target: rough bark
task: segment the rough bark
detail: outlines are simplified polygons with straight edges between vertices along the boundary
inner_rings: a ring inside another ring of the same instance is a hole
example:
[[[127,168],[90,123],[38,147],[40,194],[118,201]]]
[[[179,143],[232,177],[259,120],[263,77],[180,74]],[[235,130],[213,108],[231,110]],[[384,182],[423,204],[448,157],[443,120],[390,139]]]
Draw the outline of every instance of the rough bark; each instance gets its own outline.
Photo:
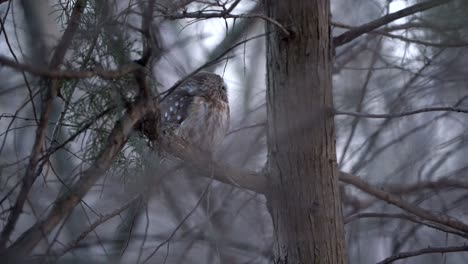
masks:
[[[271,25],[267,25],[267,32],[272,32],[268,37],[267,48],[268,90],[267,94],[269,158],[268,165],[270,180],[270,186],[268,196],[270,208],[275,227],[275,263],[346,263],[346,258],[342,214],[339,194],[336,161],[334,121],[332,111],[331,63],[329,17],[329,0],[272,1],[266,1],[267,15],[276,20],[289,29],[291,34],[286,36]]]

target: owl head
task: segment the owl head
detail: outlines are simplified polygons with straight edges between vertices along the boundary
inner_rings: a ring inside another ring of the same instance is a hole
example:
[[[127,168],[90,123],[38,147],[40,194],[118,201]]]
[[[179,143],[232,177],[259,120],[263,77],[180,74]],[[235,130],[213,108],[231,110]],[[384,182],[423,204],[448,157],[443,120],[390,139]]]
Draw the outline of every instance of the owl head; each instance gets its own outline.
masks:
[[[226,85],[222,77],[216,74],[207,72],[200,72],[183,82],[180,86],[181,90],[186,91],[189,95],[193,96],[197,96],[209,98],[213,98],[220,99],[227,102],[227,90]]]

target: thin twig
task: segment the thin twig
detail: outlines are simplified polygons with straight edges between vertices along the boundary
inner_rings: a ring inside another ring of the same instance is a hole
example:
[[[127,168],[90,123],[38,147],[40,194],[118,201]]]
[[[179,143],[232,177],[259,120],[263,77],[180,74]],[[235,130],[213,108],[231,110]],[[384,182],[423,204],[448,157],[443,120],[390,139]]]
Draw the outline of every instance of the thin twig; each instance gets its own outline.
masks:
[[[168,247],[170,242],[174,237],[177,232],[194,212],[198,208],[209,189],[212,183],[212,181],[210,181],[205,188],[197,202],[193,207],[180,222],[176,227],[171,233],[167,239],[166,239],[161,243],[157,246],[155,248],[143,261],[143,264],[148,262],[158,251],[161,247],[167,244],[167,248]]]
[[[395,118],[413,115],[422,113],[433,112],[440,112],[444,111],[447,112],[451,112],[468,113],[468,109],[455,107],[429,107],[406,112],[390,114],[376,114],[356,112],[341,111],[337,110],[334,111],[335,115],[345,115],[357,117],[368,118]]]
[[[233,129],[226,133],[226,136],[228,136],[235,133],[240,132],[240,131],[250,129],[264,127],[266,126],[266,123],[264,122],[260,123],[259,123],[251,125],[244,126],[237,128]]]
[[[138,199],[140,199],[139,195],[136,196],[122,206],[116,209],[109,213],[101,215],[97,220],[96,220],[85,230],[77,237],[58,253],[54,254],[51,254],[57,259],[59,258],[77,246],[79,242],[81,242],[87,235],[93,231],[100,225],[104,223],[114,217],[118,215],[125,210],[130,207],[132,203]]]

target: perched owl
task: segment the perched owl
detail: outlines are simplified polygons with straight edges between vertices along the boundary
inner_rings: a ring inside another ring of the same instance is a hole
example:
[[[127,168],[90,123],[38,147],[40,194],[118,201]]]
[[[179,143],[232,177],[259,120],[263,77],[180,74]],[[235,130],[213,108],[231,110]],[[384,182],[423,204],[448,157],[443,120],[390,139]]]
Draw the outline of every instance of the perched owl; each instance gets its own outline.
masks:
[[[200,72],[189,78],[180,85],[168,96],[160,103],[161,111],[161,122],[163,129],[172,131],[190,144],[208,152],[213,153],[221,143],[229,127],[230,117],[226,86],[222,78],[216,74],[205,72]]]

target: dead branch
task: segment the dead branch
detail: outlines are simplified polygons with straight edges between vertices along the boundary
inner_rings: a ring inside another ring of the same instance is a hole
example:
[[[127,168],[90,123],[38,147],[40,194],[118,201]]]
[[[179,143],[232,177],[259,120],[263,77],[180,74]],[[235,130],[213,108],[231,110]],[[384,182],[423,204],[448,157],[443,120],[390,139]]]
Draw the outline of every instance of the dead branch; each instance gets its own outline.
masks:
[[[468,182],[447,178],[443,178],[433,181],[423,181],[412,184],[394,184],[385,186],[385,190],[396,195],[407,195],[413,194],[420,191],[429,190],[433,190],[438,191],[444,189],[468,189]]]
[[[223,8],[223,10],[218,12],[206,12],[202,11],[192,12],[188,12],[184,11],[180,13],[175,13],[171,14],[163,13],[163,17],[171,20],[184,19],[208,19],[212,18],[235,19],[261,19],[268,23],[270,23],[274,25],[283,32],[286,36],[290,35],[289,31],[279,22],[272,18],[261,14],[233,14],[231,13],[234,9],[239,3],[241,1],[237,0],[232,4],[231,4],[229,8]]]
[[[242,169],[215,162],[207,154],[202,152],[195,148],[189,146],[181,139],[175,136],[168,136],[163,138],[160,144],[161,148],[166,152],[171,154],[177,157],[183,161],[185,166],[199,173],[204,177],[211,178],[230,185],[255,192],[261,194],[265,194],[266,190],[266,177],[255,172]]]
[[[468,251],[468,246],[464,245],[463,246],[445,247],[429,247],[421,249],[414,251],[402,252],[396,255],[387,258],[382,261],[381,261],[376,264],[386,264],[391,263],[397,260],[402,259],[418,256],[426,254],[442,253],[446,253],[459,252]]]
[[[357,117],[368,118],[378,118],[376,119],[385,118],[397,118],[401,117],[414,115],[422,113],[433,112],[449,112],[468,113],[468,109],[460,108],[456,107],[452,107],[448,106],[450,107],[432,107],[424,108],[406,112],[398,113],[380,114],[376,114],[356,112],[341,111],[337,110],[334,111],[335,115],[344,115]]]
[[[447,233],[453,234],[459,236],[463,238],[468,238],[468,234],[454,230],[450,228],[443,225],[437,224],[430,222],[424,221],[413,215],[409,214],[405,214],[399,213],[400,214],[380,213],[358,213],[350,216],[345,219],[345,224],[348,224],[353,221],[360,219],[371,218],[375,218],[381,220],[386,218],[395,219],[406,220],[418,224],[422,225]]]
[[[109,213],[101,215],[97,220],[96,220],[85,230],[77,237],[71,242],[66,245],[65,248],[61,249],[61,251],[55,254],[51,254],[57,259],[59,258],[71,250],[77,247],[77,246],[87,235],[93,231],[100,225],[114,217],[120,214],[131,206],[136,200],[141,199],[139,195],[135,197],[126,202],[125,204],[114,210]]]
[[[384,16],[380,18],[357,27],[342,34],[338,36],[333,38],[334,48],[345,44],[359,37],[364,34],[368,33],[380,27],[390,23],[398,19],[420,12],[448,3],[453,0],[433,0],[416,4],[401,10]]]
[[[357,188],[379,199],[387,202],[398,207],[403,210],[409,213],[413,214],[426,221],[430,221],[436,223],[458,230],[464,233],[468,233],[468,225],[467,225],[455,218],[445,215],[436,215],[427,210],[423,209],[420,207],[411,204],[401,199],[395,195],[387,192],[381,189],[375,187],[356,176],[351,175],[347,173],[341,172],[339,176],[341,181],[348,184],[352,185]]]

